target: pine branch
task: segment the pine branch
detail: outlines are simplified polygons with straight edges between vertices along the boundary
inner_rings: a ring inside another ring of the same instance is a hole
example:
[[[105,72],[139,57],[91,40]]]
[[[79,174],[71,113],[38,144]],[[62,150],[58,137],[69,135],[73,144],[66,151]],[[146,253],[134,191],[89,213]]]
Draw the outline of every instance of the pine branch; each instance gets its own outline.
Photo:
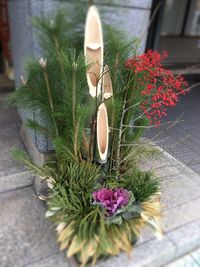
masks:
[[[64,78],[65,75],[64,68],[60,54],[60,52],[58,51],[60,51],[58,39],[55,37],[54,38],[55,45],[57,56],[60,66],[63,76]]]
[[[46,68],[46,64],[42,65],[44,66],[41,65],[41,67],[43,71],[46,84],[47,91],[48,93],[48,97],[49,103],[51,110],[51,114],[53,121],[55,129],[56,135],[58,138],[59,134],[56,121],[54,114],[54,109],[52,97],[49,81],[48,74]]]
[[[73,64],[72,67],[72,115],[74,130],[76,126],[76,77],[77,79],[76,74],[76,70],[77,64],[75,61],[71,64]]]
[[[74,130],[74,152],[76,160],[78,161],[78,157],[79,159],[78,154],[79,149],[78,142],[78,135],[80,128],[79,130],[80,124],[79,120],[78,122],[77,120],[77,124]]]
[[[67,159],[65,160],[70,161],[72,162],[77,161],[77,160],[70,148],[70,144],[67,145],[65,140],[64,140],[60,137],[59,137],[55,139],[54,138],[53,143],[55,147],[56,152],[58,156],[58,159]]]
[[[42,170],[42,169],[33,164],[33,163],[30,159],[28,155],[23,151],[19,149],[15,149],[13,150],[12,150],[11,154],[13,158],[14,159],[26,165],[30,171],[31,170],[34,173],[44,178],[46,175]]]
[[[38,132],[46,136],[50,136],[50,132],[49,132],[47,127],[44,126],[39,124],[39,123],[34,120],[28,119],[26,122],[25,126]]]

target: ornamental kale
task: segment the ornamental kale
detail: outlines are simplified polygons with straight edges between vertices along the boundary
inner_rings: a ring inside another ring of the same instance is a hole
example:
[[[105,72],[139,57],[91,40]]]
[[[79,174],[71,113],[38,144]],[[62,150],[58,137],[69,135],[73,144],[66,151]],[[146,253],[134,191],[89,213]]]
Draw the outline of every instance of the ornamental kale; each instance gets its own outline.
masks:
[[[95,202],[100,204],[105,208],[108,213],[109,216],[114,215],[118,209],[124,206],[128,203],[129,199],[129,193],[127,190],[120,188],[110,189],[104,188],[102,188],[97,191],[95,191],[92,195]]]
[[[94,200],[94,204],[99,204],[107,213],[104,219],[106,224],[116,224],[121,225],[123,220],[127,220],[140,216],[141,210],[141,208],[140,203],[136,203],[132,192],[122,188],[109,189],[105,188],[102,188],[92,193],[94,194],[92,194]]]

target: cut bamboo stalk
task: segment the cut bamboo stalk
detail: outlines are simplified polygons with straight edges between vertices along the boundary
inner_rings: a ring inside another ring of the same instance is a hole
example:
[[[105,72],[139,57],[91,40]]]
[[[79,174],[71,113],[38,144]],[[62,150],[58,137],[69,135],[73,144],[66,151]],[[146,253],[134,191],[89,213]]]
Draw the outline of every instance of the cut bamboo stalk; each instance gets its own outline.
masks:
[[[91,6],[88,10],[88,11],[86,19],[85,32],[84,51],[85,57],[87,61],[87,64],[89,64],[89,68],[86,75],[87,75],[87,80],[89,88],[89,92],[92,97],[98,96],[100,94],[101,90],[101,85],[99,81],[103,71],[103,40],[102,27],[100,17],[97,9],[95,6]]]
[[[107,109],[104,103],[103,103],[99,106],[97,114],[97,144],[99,155],[101,162],[101,163],[105,163],[107,161],[108,153],[109,134],[108,118],[107,113]]]
[[[112,83],[109,71],[109,68],[106,64],[104,68],[103,83],[103,99],[107,99],[113,96],[113,92]]]

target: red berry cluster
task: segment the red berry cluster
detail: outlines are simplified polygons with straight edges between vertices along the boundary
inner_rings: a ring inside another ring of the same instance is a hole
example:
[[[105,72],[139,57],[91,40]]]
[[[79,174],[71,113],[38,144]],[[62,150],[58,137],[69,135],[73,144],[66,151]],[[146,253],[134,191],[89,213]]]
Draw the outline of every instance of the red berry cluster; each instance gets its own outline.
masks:
[[[166,51],[161,54],[155,51],[149,50],[148,52],[141,55],[139,55],[127,60],[125,63],[126,68],[133,71],[135,75],[134,84],[134,90],[140,90],[143,100],[140,106],[142,110],[146,116],[149,120],[150,124],[154,124],[156,127],[160,126],[162,117],[167,115],[166,112],[168,107],[172,107],[176,105],[180,95],[185,94],[185,90],[187,83],[182,76],[174,77],[171,71],[163,68],[161,61],[167,57]]]

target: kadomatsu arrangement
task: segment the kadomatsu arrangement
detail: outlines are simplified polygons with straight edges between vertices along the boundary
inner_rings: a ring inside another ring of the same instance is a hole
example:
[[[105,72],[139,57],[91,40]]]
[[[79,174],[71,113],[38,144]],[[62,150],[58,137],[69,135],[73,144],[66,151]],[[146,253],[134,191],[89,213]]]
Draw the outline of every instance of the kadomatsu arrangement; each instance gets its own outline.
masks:
[[[99,257],[118,255],[121,251],[130,253],[142,228],[149,227],[157,236],[162,234],[160,223],[161,210],[160,195],[161,191],[158,178],[150,171],[144,171],[139,164],[140,159],[148,161],[148,157],[157,156],[157,149],[153,146],[149,146],[140,138],[146,128],[160,125],[162,117],[166,116],[168,108],[175,106],[180,96],[185,93],[186,83],[182,77],[174,77],[170,71],[163,68],[162,60],[167,56],[151,50],[139,56],[136,52],[136,42],[128,40],[124,33],[102,24],[96,6],[91,6],[88,10],[85,23],[75,16],[71,19],[62,12],[58,12],[54,17],[38,18],[33,22],[40,33],[40,39],[43,50],[43,58],[31,61],[26,68],[27,78],[22,77],[22,84],[10,99],[11,103],[29,111],[36,110],[45,124],[31,119],[27,120],[26,126],[49,138],[53,148],[53,152],[42,167],[35,165],[22,151],[14,151],[14,157],[23,162],[38,176],[48,184],[49,188],[48,192],[44,198],[47,204],[47,211],[46,215],[55,225],[61,250],[66,252],[67,257],[75,257],[82,267],[89,262],[95,263]]]

